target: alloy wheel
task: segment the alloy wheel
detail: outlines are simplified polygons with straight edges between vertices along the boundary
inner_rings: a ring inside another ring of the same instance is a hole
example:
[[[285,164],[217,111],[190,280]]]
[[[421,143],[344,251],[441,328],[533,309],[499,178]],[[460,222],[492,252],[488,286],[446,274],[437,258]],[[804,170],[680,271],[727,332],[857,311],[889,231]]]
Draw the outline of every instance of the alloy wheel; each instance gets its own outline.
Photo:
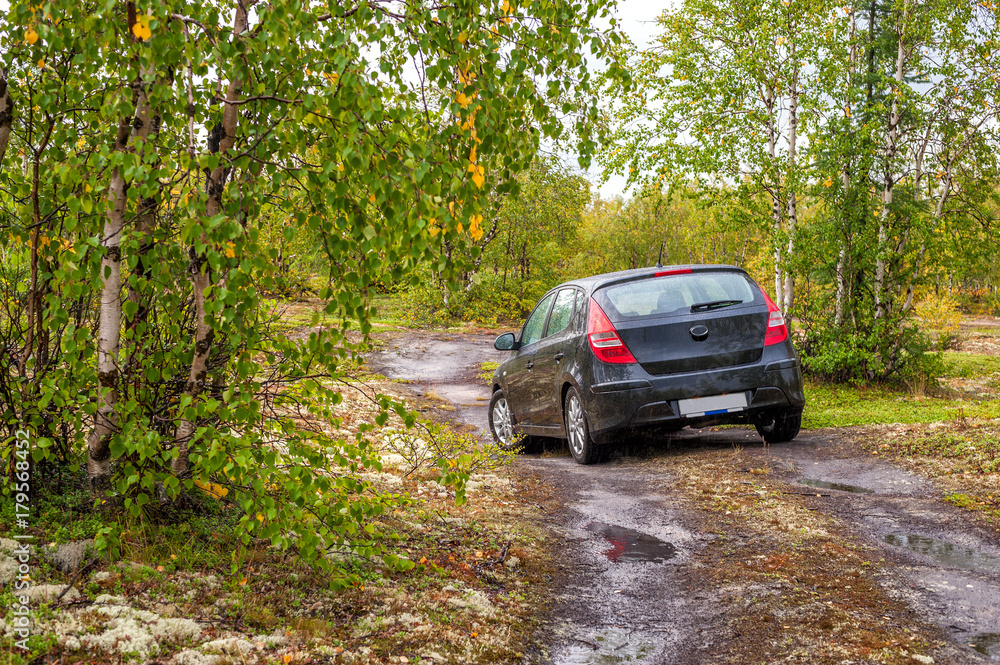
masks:
[[[567,430],[567,436],[570,447],[575,456],[581,456],[584,451],[586,436],[586,428],[584,412],[580,400],[576,394],[571,394],[568,399],[566,420]]]
[[[511,446],[514,442],[514,434],[512,420],[509,407],[506,398],[502,397],[494,403],[492,414],[492,419],[494,431],[500,443],[504,446]]]

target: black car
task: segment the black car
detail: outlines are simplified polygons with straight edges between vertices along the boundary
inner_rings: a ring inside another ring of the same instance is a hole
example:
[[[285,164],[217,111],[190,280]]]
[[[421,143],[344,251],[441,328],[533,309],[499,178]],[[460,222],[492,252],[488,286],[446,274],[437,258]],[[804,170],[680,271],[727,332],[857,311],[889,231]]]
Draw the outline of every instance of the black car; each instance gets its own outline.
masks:
[[[780,310],[743,269],[726,265],[690,265],[639,269],[594,276],[561,284],[540,299],[517,338],[512,332],[497,337],[495,348],[512,351],[493,376],[489,418],[492,435],[504,446],[515,447],[531,436],[567,438],[572,456],[581,464],[595,463],[622,432],[642,428],[674,429],[733,423],[752,423],[767,443],[791,441],[799,432],[804,401],[800,366]]]

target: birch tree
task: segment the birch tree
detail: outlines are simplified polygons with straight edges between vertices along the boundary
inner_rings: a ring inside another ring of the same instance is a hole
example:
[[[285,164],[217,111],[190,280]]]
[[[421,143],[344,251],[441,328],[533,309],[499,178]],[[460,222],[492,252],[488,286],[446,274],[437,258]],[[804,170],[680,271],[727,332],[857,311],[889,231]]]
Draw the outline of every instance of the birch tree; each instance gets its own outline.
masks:
[[[807,103],[808,71],[803,65],[816,60],[815,23],[825,14],[823,3],[794,0],[790,2],[722,3],[688,0],[675,10],[666,10],[658,22],[663,31],[656,44],[633,59],[633,86],[621,102],[610,105],[616,124],[616,145],[603,157],[606,169],[627,170],[634,181],[647,176],[660,182],[697,180],[706,190],[733,187],[747,200],[768,200],[775,297],[789,321],[794,309],[794,259],[801,192],[805,180],[799,160],[802,110]]]
[[[43,5],[14,1],[0,24],[1,94],[0,241],[31,264],[25,304],[8,302],[14,365],[2,367],[5,404],[0,424],[8,433],[27,428],[38,442],[37,459],[86,459],[96,498],[141,519],[151,501],[181,499],[213,487],[241,507],[244,538],[266,538],[323,566],[325,548],[338,543],[373,554],[372,518],[393,503],[358,478],[355,470],[380,464],[364,429],[355,440],[336,438],[344,363],[365,347],[349,331],[370,332],[370,285],[385,276],[404,280],[422,263],[432,263],[445,280],[467,273],[490,193],[503,194],[530,164],[542,140],[555,140],[571,128],[585,160],[593,145],[589,128],[597,112],[583,53],[603,55],[610,39],[589,25],[606,10],[602,3],[573,2],[337,3],[229,1],[91,4],[57,0]],[[336,325],[295,341],[272,335],[261,293],[273,287],[277,248],[262,244],[262,227],[276,218],[290,235],[306,228],[321,246],[327,269],[320,295]],[[115,547],[113,519],[97,540],[100,547]],[[379,408],[414,417],[384,397]]]
[[[852,7],[838,17],[847,48],[838,51],[831,41],[823,94],[828,105],[812,135],[822,198],[829,207],[829,218],[839,220],[834,232],[839,244],[835,261],[832,316],[834,335],[861,340],[865,350],[849,362],[834,353],[818,363],[827,369],[845,363],[865,379],[895,374],[920,353],[910,349],[914,328],[906,323],[912,312],[917,286],[944,255],[932,256],[946,226],[957,232],[970,222],[969,211],[980,205],[996,184],[996,64],[994,58],[997,35],[995,15],[985,4],[902,1],[890,3],[872,2]],[[958,192],[976,205],[949,205]],[[962,187],[955,187],[955,168],[967,175]],[[832,345],[814,340],[817,349]],[[818,263],[834,263],[817,255]]]

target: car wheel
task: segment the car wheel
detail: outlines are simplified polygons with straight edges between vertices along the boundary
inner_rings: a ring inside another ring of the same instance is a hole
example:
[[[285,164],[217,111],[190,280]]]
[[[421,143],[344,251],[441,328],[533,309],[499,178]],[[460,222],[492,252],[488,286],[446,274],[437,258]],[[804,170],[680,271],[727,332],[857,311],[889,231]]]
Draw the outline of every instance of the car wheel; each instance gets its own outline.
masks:
[[[489,422],[491,434],[496,442],[505,449],[510,450],[518,449],[523,446],[525,437],[519,434],[515,419],[510,405],[502,390],[498,390],[493,393],[489,407]]]
[[[756,430],[766,443],[781,443],[790,441],[796,437],[800,430],[801,424],[801,410],[794,411],[782,411],[766,414],[755,424]]]
[[[570,387],[566,394],[564,406],[565,429],[569,448],[574,460],[580,464],[591,464],[600,460],[600,447],[594,443],[589,431],[589,423],[583,403],[578,392],[574,387]]]

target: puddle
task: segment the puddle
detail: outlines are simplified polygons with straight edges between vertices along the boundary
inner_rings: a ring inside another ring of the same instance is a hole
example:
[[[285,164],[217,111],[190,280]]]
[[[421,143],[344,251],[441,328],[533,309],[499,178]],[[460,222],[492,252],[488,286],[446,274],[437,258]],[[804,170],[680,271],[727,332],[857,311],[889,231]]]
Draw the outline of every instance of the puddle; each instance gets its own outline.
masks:
[[[846,484],[813,479],[802,479],[799,483],[812,487],[823,489],[829,489],[846,492],[868,494],[874,493],[874,491],[868,488]]]
[[[902,547],[923,556],[930,558],[946,566],[970,570],[994,572],[1000,571],[1000,557],[995,556],[926,536],[910,534],[890,534],[884,537],[885,542],[898,547]]]
[[[611,665],[621,663],[643,663],[658,655],[653,642],[637,639],[629,634],[613,630],[609,630],[595,635],[586,640],[578,639],[575,644],[553,658],[553,665]]]
[[[613,546],[603,554],[612,562],[631,562],[640,561],[663,562],[675,556],[678,550],[671,544],[644,533],[623,527],[594,522],[585,527],[587,531],[602,535]]]
[[[976,651],[993,659],[1000,656],[1000,633],[979,633],[968,638],[967,643]]]

